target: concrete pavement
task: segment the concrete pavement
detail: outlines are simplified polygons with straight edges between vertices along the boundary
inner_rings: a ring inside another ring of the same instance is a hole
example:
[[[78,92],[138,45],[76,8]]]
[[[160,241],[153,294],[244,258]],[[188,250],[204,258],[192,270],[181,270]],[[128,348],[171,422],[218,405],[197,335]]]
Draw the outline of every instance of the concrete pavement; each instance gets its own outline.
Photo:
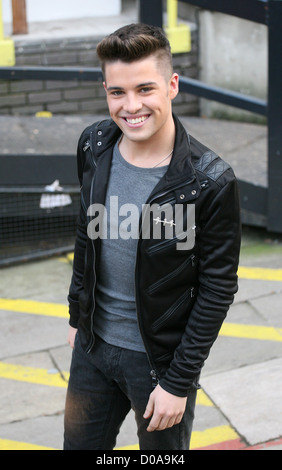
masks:
[[[201,379],[202,389],[199,394],[191,449],[211,450],[254,449],[271,450],[282,449],[281,396],[282,382],[281,370],[282,362],[282,330],[281,311],[282,289],[282,241],[267,240],[264,233],[249,229],[244,231],[240,270],[240,289],[226,322],[206,364]],[[0,449],[62,449],[64,403],[71,353],[66,341],[68,325],[67,317],[66,296],[70,280],[72,259],[71,255],[1,269],[0,306],[1,334],[0,351],[0,390],[1,398],[0,421]],[[117,444],[118,448],[128,449],[137,448],[137,439],[133,414],[131,412],[122,427]]]

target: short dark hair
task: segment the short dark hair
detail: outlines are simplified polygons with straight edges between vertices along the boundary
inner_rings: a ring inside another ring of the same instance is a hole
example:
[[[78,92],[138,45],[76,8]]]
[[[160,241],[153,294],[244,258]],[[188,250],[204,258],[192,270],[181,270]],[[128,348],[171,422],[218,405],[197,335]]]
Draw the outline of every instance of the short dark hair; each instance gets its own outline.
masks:
[[[105,64],[112,63],[118,60],[129,63],[146,58],[154,54],[157,58],[161,67],[164,63],[164,73],[173,72],[172,61],[172,57],[170,44],[164,32],[161,28],[140,23],[136,23],[122,27],[102,40],[97,47],[97,54],[100,60],[103,73],[105,78]]]

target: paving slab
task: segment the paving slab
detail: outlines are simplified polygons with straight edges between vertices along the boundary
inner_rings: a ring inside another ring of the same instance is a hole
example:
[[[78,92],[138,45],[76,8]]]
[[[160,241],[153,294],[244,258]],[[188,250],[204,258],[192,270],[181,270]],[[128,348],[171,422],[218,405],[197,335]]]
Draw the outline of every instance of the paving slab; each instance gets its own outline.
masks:
[[[255,299],[250,299],[249,302],[252,307],[256,309],[257,312],[271,325],[275,327],[281,328],[282,321],[281,320],[282,293],[277,293],[270,296],[265,296]]]
[[[53,449],[62,450],[63,446],[64,417],[63,413],[59,412],[49,416],[39,416],[35,417],[29,416],[28,419],[24,419],[16,422],[4,424],[0,424],[0,437],[1,439],[4,435],[7,440],[19,442],[26,442],[41,446],[48,447]]]
[[[28,352],[35,352],[48,349],[55,348],[61,345],[66,341],[67,333],[67,320],[49,317],[41,317],[33,315],[24,315],[20,313],[0,311],[0,321],[3,334],[1,338],[1,348],[0,358],[4,358],[15,357]]]
[[[281,372],[282,368],[282,357],[268,361],[239,368],[234,370],[202,378],[202,384],[212,399],[228,419],[232,425],[238,432],[242,436],[252,445],[274,439],[281,435],[281,415],[282,411],[281,402],[282,378]]]
[[[20,383],[10,380],[0,379],[1,399],[0,424],[5,424],[20,421],[26,421],[27,428],[30,419],[40,416],[50,416],[55,415],[64,411],[65,397],[65,390],[59,388],[53,387],[51,392],[47,386],[42,385],[25,383],[25,382]],[[23,435],[21,441],[29,442],[25,440],[25,435]],[[3,434],[0,438],[4,438]]]
[[[25,263],[15,266],[11,266],[4,269],[0,269],[0,298],[3,297],[13,299],[21,298],[22,299],[31,299],[35,301],[61,303],[66,304],[68,290],[72,274],[70,266],[67,262],[60,262],[56,257],[40,261],[29,263]]]
[[[259,298],[264,297],[280,294],[282,291],[282,282],[259,280],[253,280],[245,279],[243,280],[239,280],[239,290],[236,296],[235,300],[235,304],[237,304],[249,301],[250,299],[254,300]]]

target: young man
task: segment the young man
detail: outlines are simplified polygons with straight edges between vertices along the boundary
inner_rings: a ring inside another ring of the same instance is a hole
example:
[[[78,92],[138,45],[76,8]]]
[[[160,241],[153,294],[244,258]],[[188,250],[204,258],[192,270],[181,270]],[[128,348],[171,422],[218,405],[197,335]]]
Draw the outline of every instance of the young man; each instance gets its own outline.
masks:
[[[78,144],[78,173],[81,186],[81,208],[76,241],[72,281],[69,294],[70,312],[69,344],[74,347],[65,413],[65,450],[113,449],[120,426],[130,409],[134,410],[137,424],[140,450],[188,450],[191,434],[199,375],[237,290],[237,272],[240,242],[240,221],[237,185],[232,169],[213,152],[189,135],[172,111],[172,102],[178,93],[178,75],[173,73],[170,46],[161,29],[134,23],[117,31],[98,44],[97,52],[102,64],[104,83],[111,119],[94,124],[84,131]]]

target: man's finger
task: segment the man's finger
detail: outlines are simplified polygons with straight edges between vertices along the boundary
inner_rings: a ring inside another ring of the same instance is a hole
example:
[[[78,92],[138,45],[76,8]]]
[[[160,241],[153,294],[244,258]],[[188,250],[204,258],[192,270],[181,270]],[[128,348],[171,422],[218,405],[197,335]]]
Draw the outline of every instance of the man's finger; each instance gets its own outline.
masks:
[[[160,424],[161,420],[161,418],[154,415],[153,416],[147,428],[147,432],[152,432],[159,429]]]
[[[154,408],[153,402],[154,401],[150,398],[147,405],[146,409],[143,415],[143,418],[146,419],[150,418],[152,416]]]

